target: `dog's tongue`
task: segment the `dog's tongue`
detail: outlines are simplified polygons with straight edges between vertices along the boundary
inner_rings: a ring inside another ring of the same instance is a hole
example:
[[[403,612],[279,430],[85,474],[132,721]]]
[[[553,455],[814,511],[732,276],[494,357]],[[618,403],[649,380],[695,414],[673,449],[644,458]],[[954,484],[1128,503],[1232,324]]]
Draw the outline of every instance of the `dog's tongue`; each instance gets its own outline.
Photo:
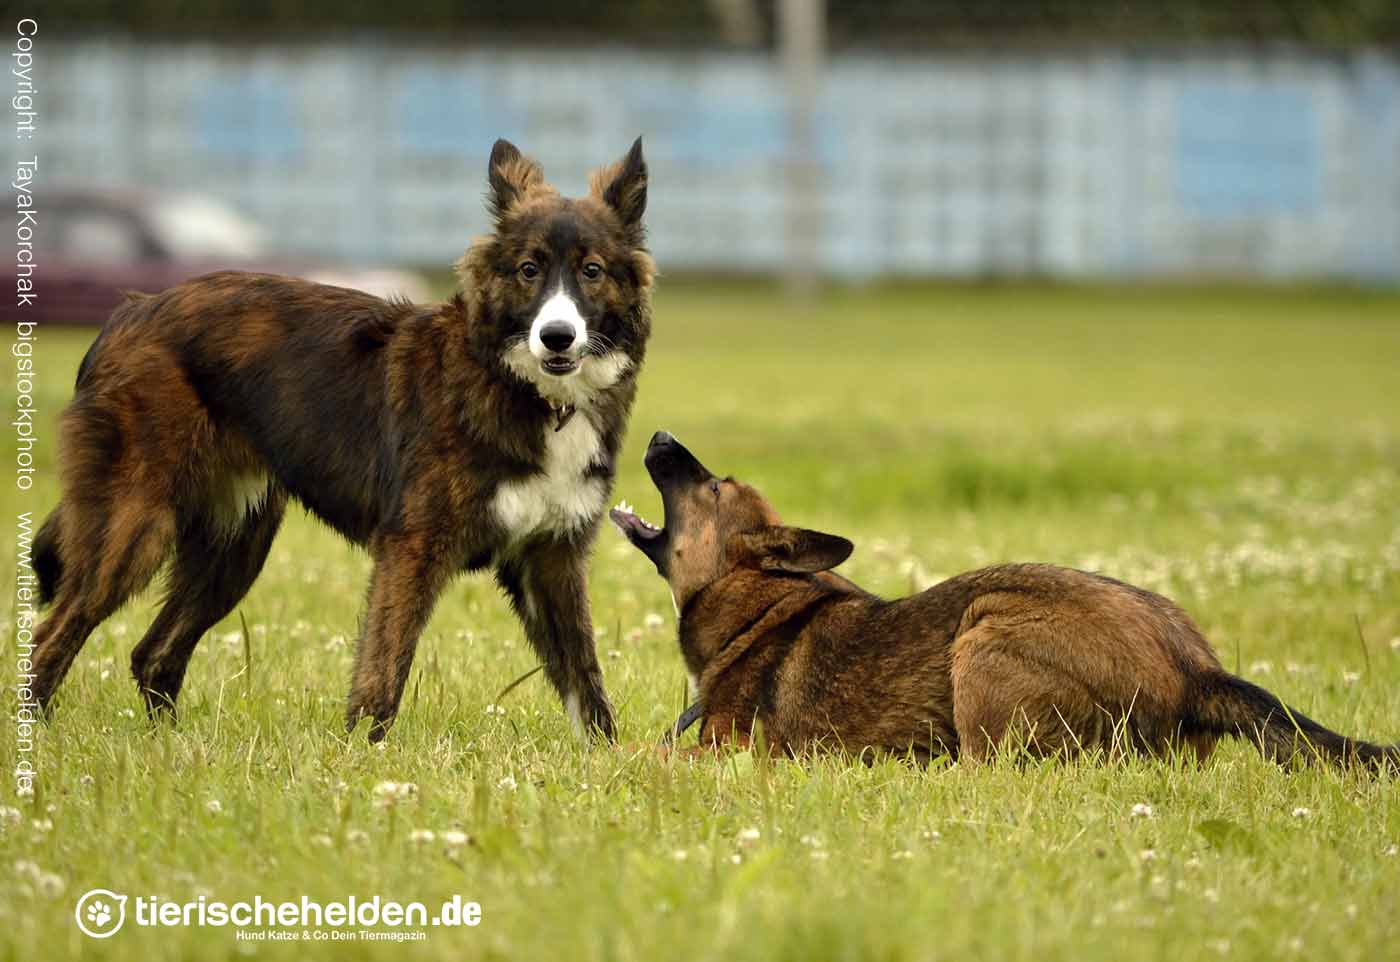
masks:
[[[648,539],[658,537],[662,530],[651,525],[631,510],[631,506],[625,500],[617,506],[611,509],[608,516],[624,535]]]

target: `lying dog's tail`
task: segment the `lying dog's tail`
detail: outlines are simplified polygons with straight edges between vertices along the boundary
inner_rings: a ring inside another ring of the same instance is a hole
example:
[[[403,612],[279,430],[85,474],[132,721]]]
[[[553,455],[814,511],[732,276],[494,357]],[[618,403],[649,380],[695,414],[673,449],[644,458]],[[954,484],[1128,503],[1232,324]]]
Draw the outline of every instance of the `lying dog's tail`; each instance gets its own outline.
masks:
[[[39,582],[39,598],[41,607],[51,603],[57,591],[63,568],[58,546],[61,507],[52,512],[41,527],[33,542],[31,550],[31,564]]]
[[[1222,735],[1232,735],[1253,741],[1264,756],[1280,764],[1289,764],[1293,758],[1318,759],[1339,766],[1361,765],[1376,770],[1387,768],[1400,773],[1400,745],[1383,746],[1338,734],[1284,704],[1270,692],[1227,672],[1219,671],[1198,676],[1190,688],[1186,714],[1187,727]]]

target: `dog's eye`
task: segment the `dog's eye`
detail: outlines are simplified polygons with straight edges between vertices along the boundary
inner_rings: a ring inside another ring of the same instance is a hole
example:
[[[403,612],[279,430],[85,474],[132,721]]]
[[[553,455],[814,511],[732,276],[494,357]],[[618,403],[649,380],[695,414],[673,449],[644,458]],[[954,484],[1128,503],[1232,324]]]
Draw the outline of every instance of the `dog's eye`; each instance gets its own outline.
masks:
[[[518,269],[520,276],[526,280],[533,280],[540,274],[539,268],[533,261],[526,261],[519,265]]]
[[[710,490],[717,499],[721,493],[721,486],[718,480],[710,482]]]
[[[595,280],[602,276],[603,270],[602,265],[596,262],[587,262],[582,269],[582,273],[585,278],[591,280]]]

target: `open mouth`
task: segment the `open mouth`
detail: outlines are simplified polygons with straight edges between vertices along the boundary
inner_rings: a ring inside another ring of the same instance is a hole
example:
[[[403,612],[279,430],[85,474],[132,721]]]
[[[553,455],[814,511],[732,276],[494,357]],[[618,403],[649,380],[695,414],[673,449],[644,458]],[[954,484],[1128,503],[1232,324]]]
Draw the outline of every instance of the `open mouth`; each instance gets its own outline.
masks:
[[[663,535],[664,530],[650,523],[638,515],[624,499],[610,511],[609,517],[622,533],[636,546],[645,550],[648,544]]]
[[[540,361],[541,368],[550,375],[561,376],[572,373],[578,369],[581,363],[581,359],[572,359],[563,355],[556,355],[544,359]]]

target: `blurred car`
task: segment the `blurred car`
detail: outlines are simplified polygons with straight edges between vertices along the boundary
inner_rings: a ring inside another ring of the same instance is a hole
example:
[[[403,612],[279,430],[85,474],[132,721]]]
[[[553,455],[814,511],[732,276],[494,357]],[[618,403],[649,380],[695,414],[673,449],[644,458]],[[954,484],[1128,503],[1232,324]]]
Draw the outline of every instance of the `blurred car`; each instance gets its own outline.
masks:
[[[39,296],[30,317],[45,324],[102,324],[125,290],[156,292],[203,273],[226,268],[293,275],[324,283],[363,290],[379,296],[399,295],[413,301],[425,301],[432,295],[425,280],[414,272],[391,269],[359,269],[302,261],[268,252],[257,225],[215,199],[193,195],[158,195],[136,191],[62,189],[51,191],[45,199],[45,225],[39,272]]]

